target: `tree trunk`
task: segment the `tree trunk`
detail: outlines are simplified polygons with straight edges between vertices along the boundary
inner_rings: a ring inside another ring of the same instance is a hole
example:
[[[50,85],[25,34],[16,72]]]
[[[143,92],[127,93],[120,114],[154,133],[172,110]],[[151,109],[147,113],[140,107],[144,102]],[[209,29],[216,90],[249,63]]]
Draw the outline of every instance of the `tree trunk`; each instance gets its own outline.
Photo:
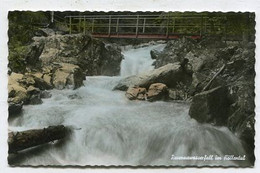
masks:
[[[203,89],[202,91],[204,91],[208,90],[210,86],[217,76],[225,69],[225,65],[223,65],[220,69],[212,78]]]
[[[9,153],[15,153],[18,151],[19,151],[32,147],[47,143],[52,141],[57,140],[64,138],[67,134],[68,133],[68,129],[64,126],[63,125],[59,125],[57,126],[50,126],[46,128],[42,129],[36,129],[18,132],[12,132],[8,133],[8,137]]]

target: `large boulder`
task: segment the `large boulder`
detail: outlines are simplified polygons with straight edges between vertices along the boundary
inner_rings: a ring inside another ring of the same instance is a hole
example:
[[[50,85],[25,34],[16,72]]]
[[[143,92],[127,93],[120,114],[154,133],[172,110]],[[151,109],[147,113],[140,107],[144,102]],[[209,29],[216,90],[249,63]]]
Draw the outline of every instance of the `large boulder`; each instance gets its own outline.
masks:
[[[160,53],[159,51],[155,50],[151,50],[150,53],[151,58],[156,60],[158,57]]]
[[[147,97],[148,101],[164,100],[166,100],[168,97],[168,88],[165,84],[161,83],[155,83],[151,85],[150,86],[147,93]]]
[[[22,74],[14,73],[14,72],[9,76],[8,87],[8,100],[9,108],[8,106],[9,115],[12,115],[20,113],[22,109],[23,104],[28,100],[28,98],[26,88],[25,88],[19,84],[19,81],[22,80],[22,79],[24,75]]]
[[[9,102],[9,106],[8,109],[9,115],[16,115],[20,113],[22,111],[23,103],[19,103]]]
[[[168,88],[165,84],[161,83],[153,83],[155,84],[151,84],[147,92],[146,88],[138,87],[139,86],[130,87],[128,88],[125,95],[130,100],[146,100],[151,101],[164,100],[168,99]]]
[[[52,86],[52,78],[50,74],[44,74],[42,78],[47,85]]]
[[[42,102],[40,95],[41,92],[39,88],[35,88],[34,86],[29,86],[27,89],[27,94],[29,98],[30,96],[29,100],[29,104],[33,104],[33,105],[37,104],[41,104]]]
[[[227,121],[228,102],[227,95],[227,88],[225,87],[218,87],[216,88],[202,92],[194,96],[190,107],[189,113],[190,117],[196,119],[198,122],[203,123],[212,123],[218,125],[225,125]]]
[[[113,44],[106,44],[102,41],[97,39],[92,38],[90,35],[80,34],[74,34],[66,35],[54,34],[56,35],[51,35],[47,37],[35,37],[34,40],[36,42],[44,42],[45,44],[44,48],[40,57],[44,66],[48,66],[54,62],[62,63],[66,63],[73,64],[78,66],[82,69],[85,74],[90,75],[105,75],[112,76],[120,74],[120,67],[121,61],[123,57],[121,53],[121,49],[117,45]]]
[[[22,86],[21,86],[19,82],[23,79],[24,75],[23,74],[13,73],[9,76],[8,87],[8,92],[9,102],[11,102],[19,104],[26,101],[28,99],[27,92],[26,88]]]
[[[43,74],[39,72],[28,72],[30,73],[25,73],[25,74],[21,80],[19,81],[22,85],[26,87],[33,86],[40,89],[41,90],[50,89],[54,88],[53,87],[51,83],[47,83],[43,78]]]
[[[26,68],[34,69],[38,69],[42,66],[41,62],[40,58],[39,58],[42,52],[44,47],[44,43],[42,42],[33,42],[32,44],[25,46],[9,47],[9,54],[8,58],[9,62],[8,66],[11,70],[13,72],[20,73],[24,73],[26,70]]]
[[[121,90],[125,91],[126,90],[130,87],[137,86],[147,88],[152,84],[155,83],[162,83],[170,87],[174,87],[177,83],[183,81],[187,79],[187,75],[184,71],[180,64],[181,63],[171,63],[164,66],[139,75],[135,75],[133,76],[127,77],[119,81],[119,83],[113,88],[116,90]]]
[[[146,88],[134,87],[130,87],[126,92],[126,94],[125,94],[128,99],[131,100],[146,100],[147,98],[147,93]]]
[[[60,68],[58,68],[55,72],[53,76],[53,85],[58,89],[63,89],[66,87],[71,87],[75,89],[83,85],[84,76],[79,66],[71,64],[65,63],[60,63]]]
[[[186,54],[192,50],[197,49],[198,49],[199,45],[194,40],[190,39],[175,39],[177,40],[172,40],[168,41],[166,46],[163,51],[158,54],[155,52],[151,52],[152,57],[156,58],[156,61],[154,62],[155,68],[158,68],[168,64],[169,63],[181,62],[185,58]]]

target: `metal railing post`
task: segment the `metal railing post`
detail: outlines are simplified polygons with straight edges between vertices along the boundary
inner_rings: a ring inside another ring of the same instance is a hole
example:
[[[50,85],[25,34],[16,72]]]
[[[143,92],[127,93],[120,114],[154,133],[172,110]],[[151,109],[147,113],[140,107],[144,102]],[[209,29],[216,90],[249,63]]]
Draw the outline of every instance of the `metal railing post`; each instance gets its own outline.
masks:
[[[117,18],[116,31],[117,35],[118,33],[119,22],[119,18]]]
[[[138,36],[138,32],[139,24],[139,15],[137,15],[136,29],[136,35],[135,33],[137,39]]]
[[[146,18],[144,18],[143,29],[143,33],[145,33],[145,28],[146,22]]]
[[[173,19],[173,25],[172,32],[174,35],[175,29],[175,16]]]
[[[203,23],[203,17],[202,15],[201,20],[200,33],[200,38],[202,35]]]
[[[94,18],[92,18],[92,23],[91,28],[92,26],[91,30],[92,34],[94,31]]]
[[[225,24],[224,28],[225,26],[224,31],[224,36],[225,42],[226,44],[227,38],[227,22],[225,20]]]
[[[109,15],[109,25],[108,34],[110,38],[111,30],[111,15]]]
[[[79,34],[81,31],[81,18],[79,18],[78,28]]]
[[[167,23],[166,34],[167,39],[169,35],[169,14],[168,12],[167,19]]]
[[[72,20],[70,15],[69,20],[69,32],[71,35],[72,31]]]
[[[205,16],[204,21],[204,34],[208,33],[207,32],[207,18]]]
[[[84,15],[84,34],[86,34],[86,19]]]

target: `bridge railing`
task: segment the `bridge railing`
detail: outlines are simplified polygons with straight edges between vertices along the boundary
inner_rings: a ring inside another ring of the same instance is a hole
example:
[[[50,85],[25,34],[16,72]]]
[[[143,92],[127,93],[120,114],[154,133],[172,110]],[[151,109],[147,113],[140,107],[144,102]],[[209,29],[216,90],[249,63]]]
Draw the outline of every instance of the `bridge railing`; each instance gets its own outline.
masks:
[[[187,35],[196,36],[200,36],[205,35],[213,31],[220,34],[225,35],[226,29],[226,23],[215,22],[213,25],[209,18],[209,17],[200,15],[192,16],[172,16],[168,14],[163,15],[94,15],[72,16],[66,16],[65,18],[69,27],[69,33],[85,33],[89,32],[95,36],[106,37],[117,37],[128,36],[134,38],[144,38],[144,35],[147,35],[151,37],[160,35],[161,37],[170,38],[173,36]]]

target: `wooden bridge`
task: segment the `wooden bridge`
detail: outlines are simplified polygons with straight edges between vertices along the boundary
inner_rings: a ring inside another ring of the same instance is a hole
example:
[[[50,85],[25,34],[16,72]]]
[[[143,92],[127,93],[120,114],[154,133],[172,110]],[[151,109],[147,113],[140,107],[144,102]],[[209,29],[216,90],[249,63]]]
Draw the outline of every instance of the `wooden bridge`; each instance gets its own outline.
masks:
[[[207,16],[200,15],[186,16],[173,16],[168,13],[164,13],[160,15],[96,15],[92,15],[66,16],[65,19],[69,27],[69,33],[91,33],[93,37],[100,38],[135,38],[166,39],[174,39],[179,38],[184,36],[193,38],[198,39],[210,33],[212,36],[212,32],[225,36],[226,34],[226,22],[216,22],[212,23]]]

